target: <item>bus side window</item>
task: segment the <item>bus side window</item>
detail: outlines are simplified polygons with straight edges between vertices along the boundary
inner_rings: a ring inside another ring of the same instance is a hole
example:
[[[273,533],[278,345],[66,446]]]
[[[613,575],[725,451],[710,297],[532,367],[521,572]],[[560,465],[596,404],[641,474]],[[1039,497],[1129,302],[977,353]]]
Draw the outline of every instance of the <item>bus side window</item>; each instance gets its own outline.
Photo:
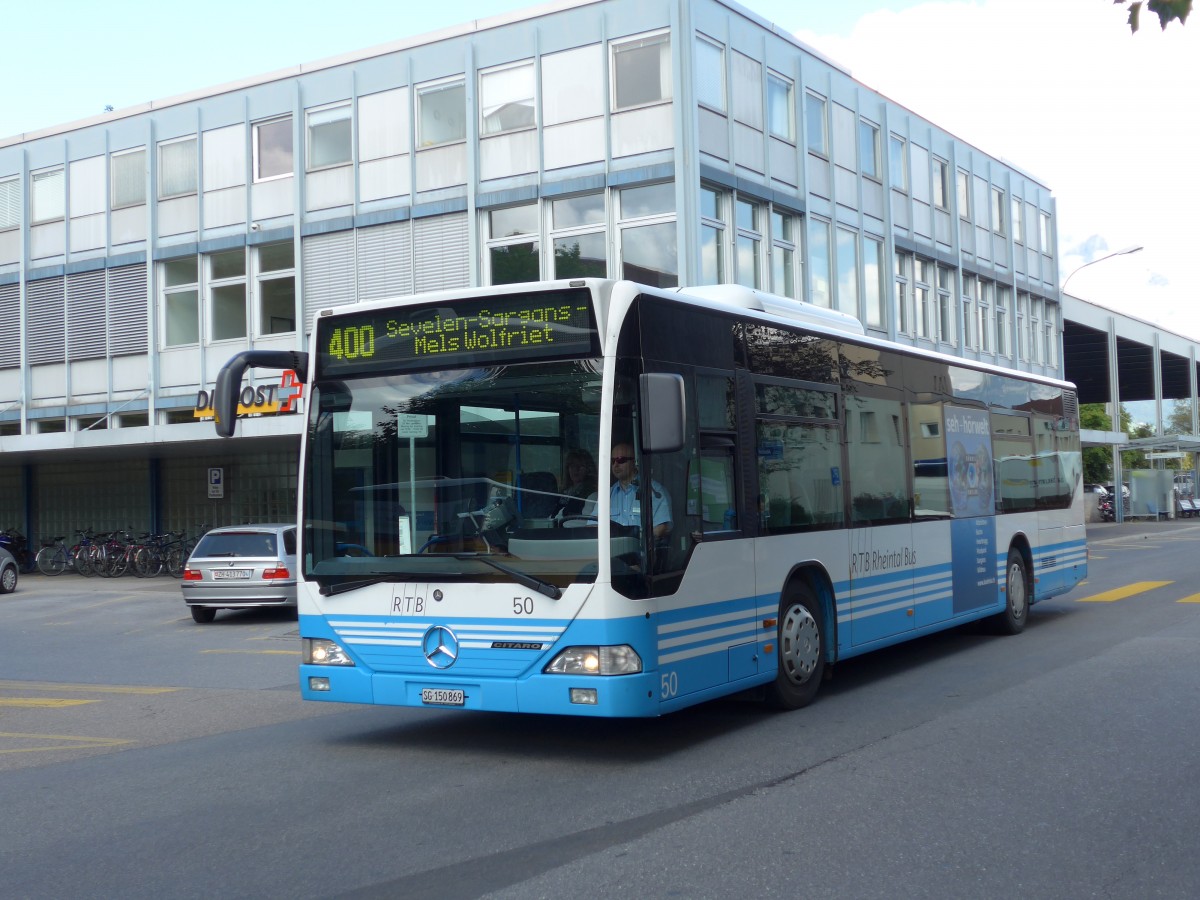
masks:
[[[690,464],[687,485],[687,515],[699,520],[699,531],[705,534],[722,531],[738,530],[736,498],[734,484],[734,462],[732,454],[732,441],[723,441],[714,445],[701,438],[701,456]]]

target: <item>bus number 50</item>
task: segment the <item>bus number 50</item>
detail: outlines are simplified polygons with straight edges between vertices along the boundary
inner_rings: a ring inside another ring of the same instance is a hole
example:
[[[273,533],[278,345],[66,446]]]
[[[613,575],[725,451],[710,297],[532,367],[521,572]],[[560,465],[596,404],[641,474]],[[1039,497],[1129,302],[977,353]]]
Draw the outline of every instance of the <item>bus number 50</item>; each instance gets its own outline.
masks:
[[[678,694],[678,674],[674,671],[661,673],[661,700],[667,700],[673,698]]]

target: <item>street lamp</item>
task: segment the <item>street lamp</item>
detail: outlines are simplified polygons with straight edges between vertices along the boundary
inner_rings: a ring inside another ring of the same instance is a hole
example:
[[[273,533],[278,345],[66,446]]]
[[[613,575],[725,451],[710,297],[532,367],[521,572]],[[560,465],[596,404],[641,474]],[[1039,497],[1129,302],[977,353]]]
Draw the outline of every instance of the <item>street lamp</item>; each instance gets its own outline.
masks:
[[[1115,521],[1119,524],[1124,521],[1123,480],[1119,445],[1112,445],[1114,488],[1115,497],[1113,505]],[[1133,254],[1144,249],[1142,245],[1135,245],[1112,252],[1085,263],[1073,270],[1062,283],[1060,290],[1060,303],[1066,292],[1067,283],[1081,270],[1095,264],[1117,256]],[[1114,364],[1109,371],[1110,389],[1110,410],[1113,422],[1120,423],[1119,385]],[[1110,349],[1110,359],[1115,362],[1115,350]]]
[[[1067,284],[1078,272],[1087,267],[1117,256],[1133,254],[1144,249],[1143,245],[1135,245],[1112,252],[1085,263],[1081,265],[1071,272],[1063,282],[1059,293],[1065,293]]]

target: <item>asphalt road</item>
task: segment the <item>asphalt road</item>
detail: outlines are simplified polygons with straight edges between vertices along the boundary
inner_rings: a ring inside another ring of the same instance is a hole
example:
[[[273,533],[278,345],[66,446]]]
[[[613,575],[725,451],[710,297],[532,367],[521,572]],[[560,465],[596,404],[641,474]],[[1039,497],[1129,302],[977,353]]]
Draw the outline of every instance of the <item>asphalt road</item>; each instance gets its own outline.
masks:
[[[173,583],[28,577],[0,606],[0,895],[16,897],[550,897],[623,893],[643,897],[1194,897],[1200,894],[1200,665],[1199,525],[1186,521],[1089,527],[1092,564],[1087,585],[1036,607],[1024,635],[1000,639],[966,627],[841,664],[812,708],[778,715],[741,700],[720,701],[654,721],[617,722],[304,704],[296,692],[296,622],[283,612],[221,613],[210,627],[192,624]]]

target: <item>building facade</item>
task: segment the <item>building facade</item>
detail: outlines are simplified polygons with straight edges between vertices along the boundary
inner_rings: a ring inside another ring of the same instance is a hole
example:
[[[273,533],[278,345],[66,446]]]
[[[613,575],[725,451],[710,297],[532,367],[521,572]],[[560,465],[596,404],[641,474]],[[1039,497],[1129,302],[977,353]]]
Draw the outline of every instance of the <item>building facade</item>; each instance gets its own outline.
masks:
[[[660,286],[737,282],[851,313],[873,334],[1022,370],[1061,372],[1054,197],[1045,185],[854,80],[848,72],[740,5],[724,0],[563,0],[549,5],[0,141],[0,524],[44,539],[83,528],[153,530],[293,517],[302,402],[282,403],[279,378],[259,375],[236,441],[221,441],[200,417],[205,397],[225,359],[243,349],[306,349],[313,314],[323,307],[430,290],[561,277],[621,276]]]

